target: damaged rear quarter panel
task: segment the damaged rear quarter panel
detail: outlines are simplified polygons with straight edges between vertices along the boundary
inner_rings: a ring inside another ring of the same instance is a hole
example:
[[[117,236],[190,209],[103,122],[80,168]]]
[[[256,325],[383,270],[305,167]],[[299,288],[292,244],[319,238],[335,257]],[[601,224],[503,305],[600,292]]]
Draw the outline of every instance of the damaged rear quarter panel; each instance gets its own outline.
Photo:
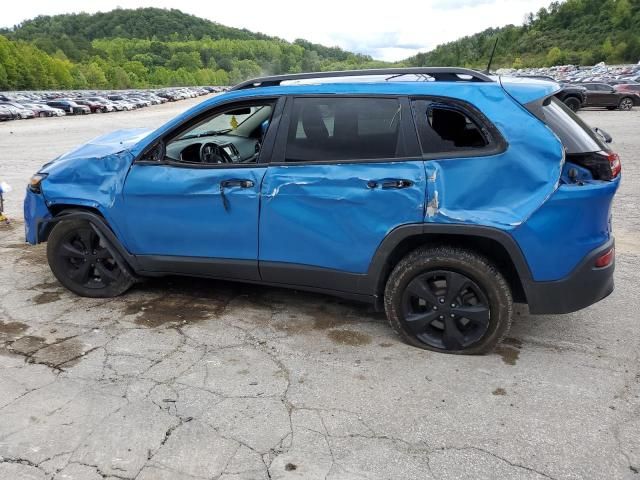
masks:
[[[477,89],[472,102],[493,123],[508,142],[506,150],[496,155],[434,160],[425,161],[428,203],[425,221],[435,223],[456,223],[473,224],[511,230],[524,222],[550,197],[557,187],[563,164],[563,151],[561,143],[544,124],[530,114],[501,90],[487,90]]]

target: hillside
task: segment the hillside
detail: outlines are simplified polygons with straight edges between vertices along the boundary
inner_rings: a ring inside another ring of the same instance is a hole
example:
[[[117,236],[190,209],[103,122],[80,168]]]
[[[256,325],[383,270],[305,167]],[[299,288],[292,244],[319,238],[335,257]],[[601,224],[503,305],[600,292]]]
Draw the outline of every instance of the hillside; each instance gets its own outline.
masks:
[[[104,13],[40,16],[9,29],[0,30],[0,89],[124,88],[158,86],[206,84],[231,84],[263,74],[274,74],[316,70],[325,70],[376,67],[384,63],[373,61],[370,57],[316,44],[303,40],[291,42],[242,29],[231,28],[175,10],[143,8],[134,10],[119,9]]]
[[[640,59],[640,0],[568,0],[562,3],[554,0],[548,8],[528,15],[523,26],[510,25],[499,29],[491,29],[439,46],[431,52],[419,54],[406,60],[406,64],[413,66],[449,66],[454,65],[485,68],[497,35],[499,41],[493,65],[497,67],[528,67],[570,64],[592,65],[602,61],[609,63],[637,63]]]

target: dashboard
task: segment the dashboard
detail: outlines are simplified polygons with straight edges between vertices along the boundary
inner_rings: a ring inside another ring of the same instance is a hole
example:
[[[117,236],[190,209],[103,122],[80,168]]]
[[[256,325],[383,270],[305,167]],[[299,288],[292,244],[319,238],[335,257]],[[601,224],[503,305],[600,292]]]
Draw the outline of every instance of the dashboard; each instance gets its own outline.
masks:
[[[177,162],[202,165],[211,164],[238,163],[256,163],[261,146],[259,139],[233,135],[217,134],[213,135],[174,141],[168,144],[166,148],[166,158]]]

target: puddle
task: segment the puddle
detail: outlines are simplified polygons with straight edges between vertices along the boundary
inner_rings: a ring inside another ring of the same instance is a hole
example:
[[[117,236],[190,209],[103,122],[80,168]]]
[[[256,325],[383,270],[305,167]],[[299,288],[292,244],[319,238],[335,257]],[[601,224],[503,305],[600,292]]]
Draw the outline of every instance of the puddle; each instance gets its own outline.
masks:
[[[5,343],[5,342],[13,340],[18,337],[28,329],[28,325],[20,322],[6,322],[0,321],[0,343]]]
[[[6,347],[6,351],[11,354],[16,354],[26,357],[27,362],[46,365],[52,368],[69,367],[78,363],[82,357],[84,352],[84,346],[77,338],[63,339],[58,339],[56,343],[48,343],[44,337],[26,335],[18,339],[11,343]]]
[[[367,334],[359,332],[347,330],[330,330],[327,334],[328,338],[332,340],[335,343],[344,345],[355,346],[360,346],[370,344],[372,340],[371,336]]]
[[[22,252],[18,260],[19,262],[32,264],[35,265],[46,265],[48,264],[46,252],[46,245],[42,244],[35,246],[28,244],[24,244],[21,248]]]
[[[522,343],[520,340],[513,338],[507,338],[495,349],[495,353],[501,356],[504,363],[512,366],[516,365],[519,356]]]
[[[234,291],[228,287],[217,288],[210,282],[206,280],[200,281],[196,279],[180,279],[168,283],[169,287],[165,289],[165,295],[148,301],[132,303],[126,306],[124,310],[124,315],[137,315],[134,323],[151,328],[155,328],[170,324],[195,323],[212,318],[219,317],[224,311],[227,305],[234,295]],[[213,288],[202,288],[210,285]]]
[[[39,305],[51,303],[55,302],[60,300],[60,292],[44,292],[39,294],[33,298],[34,303]]]

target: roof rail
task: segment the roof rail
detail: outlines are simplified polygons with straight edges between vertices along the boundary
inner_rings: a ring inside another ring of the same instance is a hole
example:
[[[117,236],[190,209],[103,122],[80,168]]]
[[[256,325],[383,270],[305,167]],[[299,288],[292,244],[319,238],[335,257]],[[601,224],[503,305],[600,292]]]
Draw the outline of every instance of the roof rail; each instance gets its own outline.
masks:
[[[471,82],[494,82],[489,76],[474,70],[464,68],[442,67],[412,67],[408,68],[395,68],[354,70],[319,72],[300,73],[283,75],[269,76],[247,80],[236,85],[230,90],[239,90],[258,87],[277,86],[282,82],[296,80],[370,76],[387,75],[392,78],[407,75],[415,75],[432,77],[436,81]]]

